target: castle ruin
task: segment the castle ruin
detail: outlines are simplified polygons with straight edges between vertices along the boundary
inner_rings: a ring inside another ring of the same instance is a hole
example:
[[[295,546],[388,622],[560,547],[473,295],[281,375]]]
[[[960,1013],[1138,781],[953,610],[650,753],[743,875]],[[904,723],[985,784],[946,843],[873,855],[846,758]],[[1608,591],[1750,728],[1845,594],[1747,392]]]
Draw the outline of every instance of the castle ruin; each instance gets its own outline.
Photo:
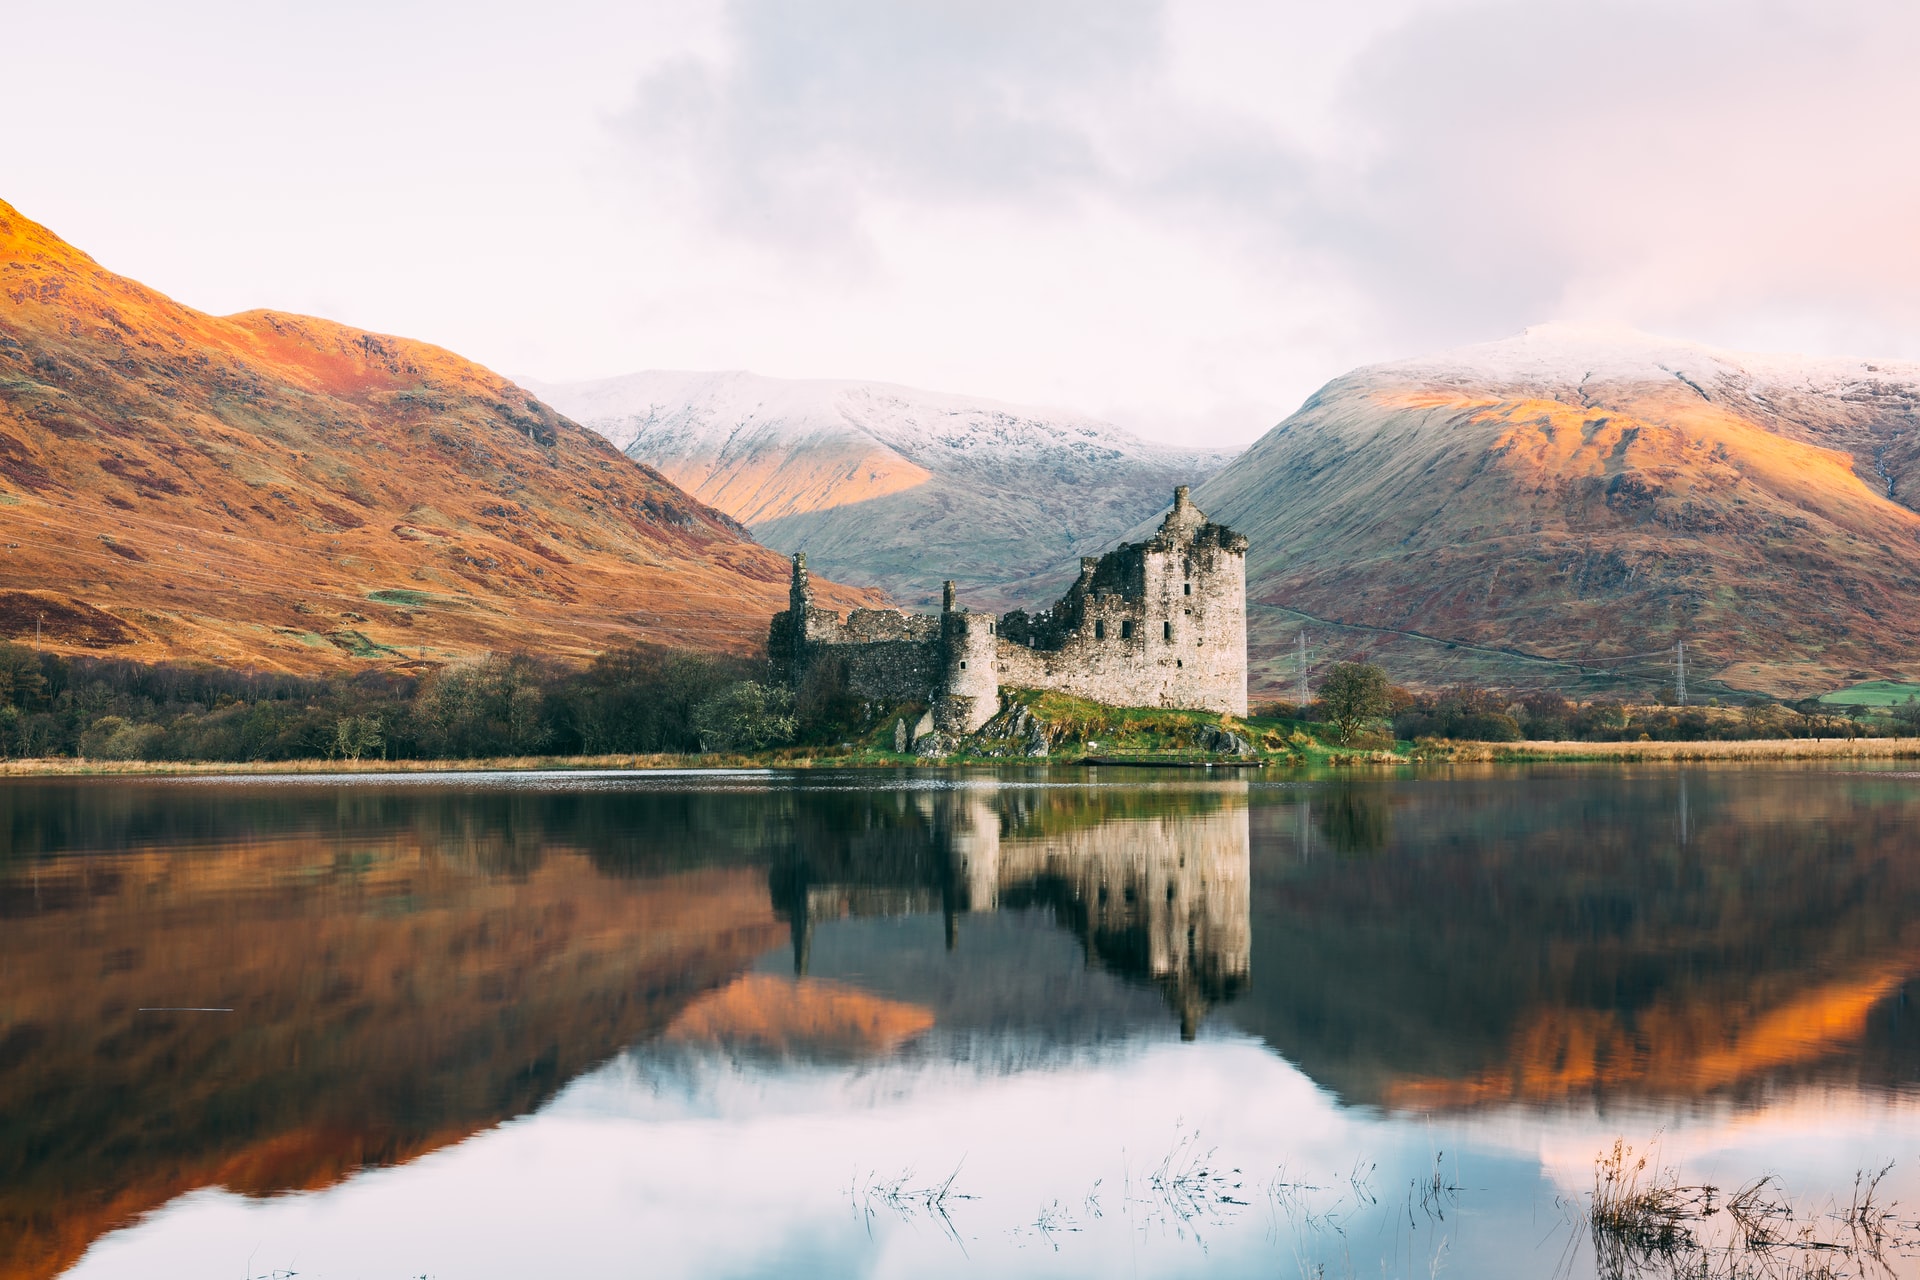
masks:
[[[1194,709],[1246,715],[1245,537],[1207,519],[1181,485],[1161,526],[1146,542],[1123,544],[1101,557],[1083,557],[1079,578],[1056,604],[1040,613],[976,614],[956,605],[954,583],[946,582],[942,610],[938,616],[859,608],[846,617],[814,605],[803,552],[794,556],[789,610],[774,616],[769,632],[769,654],[780,676],[797,688],[815,664],[830,659],[844,662],[848,686],[866,698],[889,703],[924,702],[942,733],[972,733],[999,712],[1001,687],[1059,691],[1113,705]]]

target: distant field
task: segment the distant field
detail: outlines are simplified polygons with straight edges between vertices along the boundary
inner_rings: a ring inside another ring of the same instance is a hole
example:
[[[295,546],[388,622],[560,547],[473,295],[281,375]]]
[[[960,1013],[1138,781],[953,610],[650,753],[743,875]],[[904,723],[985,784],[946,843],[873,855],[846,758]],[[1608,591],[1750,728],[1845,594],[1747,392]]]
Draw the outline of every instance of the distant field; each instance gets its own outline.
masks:
[[[1910,697],[1920,697],[1920,684],[1885,681],[1869,681],[1823,695],[1819,699],[1821,703],[1836,705],[1882,707],[1902,704]]]

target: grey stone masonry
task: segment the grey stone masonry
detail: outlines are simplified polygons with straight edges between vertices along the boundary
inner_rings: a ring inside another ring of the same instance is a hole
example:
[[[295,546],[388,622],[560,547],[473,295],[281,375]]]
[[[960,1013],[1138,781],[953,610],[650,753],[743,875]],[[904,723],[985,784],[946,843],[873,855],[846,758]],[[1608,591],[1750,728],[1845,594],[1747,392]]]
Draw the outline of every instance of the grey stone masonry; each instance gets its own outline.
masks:
[[[938,616],[858,609],[846,617],[814,605],[803,552],[795,555],[789,609],[772,619],[768,650],[779,676],[796,686],[822,661],[842,662],[850,688],[875,701],[925,703],[941,732],[971,733],[998,713],[1002,686],[1059,691],[1118,706],[1157,706],[1246,715],[1245,537],[1208,520],[1181,486],[1160,528],[1144,542],[1121,545],[1100,558],[1083,558],[1080,577],[1054,606],[1034,614],[1020,609],[998,618],[958,608],[952,582],[947,583]]]

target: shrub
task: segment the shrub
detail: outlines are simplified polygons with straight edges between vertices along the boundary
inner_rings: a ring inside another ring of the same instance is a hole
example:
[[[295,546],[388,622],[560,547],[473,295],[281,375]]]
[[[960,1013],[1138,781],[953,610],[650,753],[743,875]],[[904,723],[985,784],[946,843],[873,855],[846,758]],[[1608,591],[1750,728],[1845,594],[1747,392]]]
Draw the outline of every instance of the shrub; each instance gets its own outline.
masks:
[[[83,757],[106,760],[132,760],[153,758],[165,731],[159,725],[132,723],[121,717],[109,715],[98,720],[80,738],[80,753]]]

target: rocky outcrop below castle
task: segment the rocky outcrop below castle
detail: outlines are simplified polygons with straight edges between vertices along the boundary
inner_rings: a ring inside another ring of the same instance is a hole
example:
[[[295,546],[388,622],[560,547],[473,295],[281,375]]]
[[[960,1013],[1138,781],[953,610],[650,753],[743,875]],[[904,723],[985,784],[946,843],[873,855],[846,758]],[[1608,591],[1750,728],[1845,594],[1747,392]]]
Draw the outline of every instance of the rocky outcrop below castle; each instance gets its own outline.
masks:
[[[1092,714],[1049,714],[1041,699],[1012,693],[1003,709],[972,734],[951,734],[938,729],[930,712],[910,722],[904,715],[895,720],[894,747],[931,760],[959,756],[993,759],[1050,759],[1065,751],[1082,760],[1102,751],[1132,755],[1142,750],[1200,753],[1235,758],[1250,758],[1255,752],[1250,736],[1200,717],[1154,716],[1134,720],[1127,709],[1101,707]]]

